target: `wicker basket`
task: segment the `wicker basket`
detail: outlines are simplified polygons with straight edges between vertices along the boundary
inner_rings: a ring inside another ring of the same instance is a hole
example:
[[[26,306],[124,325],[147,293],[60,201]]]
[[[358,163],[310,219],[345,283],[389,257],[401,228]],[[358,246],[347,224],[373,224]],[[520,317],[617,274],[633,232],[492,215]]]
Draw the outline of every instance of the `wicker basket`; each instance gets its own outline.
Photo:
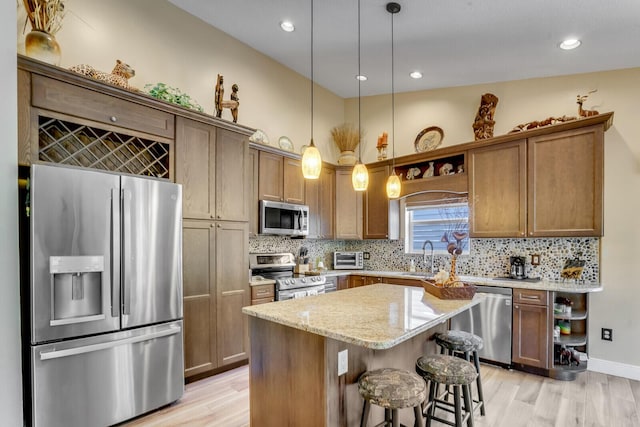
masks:
[[[436,286],[433,281],[423,280],[423,286],[425,291],[441,299],[454,300],[467,300],[472,299],[476,292],[476,286],[464,283],[464,286],[454,287],[444,287]]]

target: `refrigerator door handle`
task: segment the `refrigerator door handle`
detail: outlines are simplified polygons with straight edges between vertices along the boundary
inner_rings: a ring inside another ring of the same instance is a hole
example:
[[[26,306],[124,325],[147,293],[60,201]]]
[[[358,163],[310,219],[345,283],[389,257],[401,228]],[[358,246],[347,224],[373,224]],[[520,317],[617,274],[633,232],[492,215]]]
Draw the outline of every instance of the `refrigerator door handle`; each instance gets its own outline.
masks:
[[[121,281],[120,270],[121,265],[120,256],[120,190],[117,188],[112,188],[111,193],[111,251],[110,255],[111,275],[111,313],[112,317],[120,317],[120,285]]]
[[[112,348],[123,345],[145,341],[177,334],[182,330],[180,326],[173,325],[167,329],[142,335],[127,338],[119,340],[111,341],[66,349],[44,352],[40,352],[40,360],[48,360],[88,353],[101,350]]]
[[[122,246],[121,266],[122,288],[122,315],[129,315],[131,307],[131,276],[133,273],[131,267],[129,258],[132,252],[131,243],[131,201],[132,193],[128,190],[122,190],[122,229],[123,231],[121,237],[123,243]]]

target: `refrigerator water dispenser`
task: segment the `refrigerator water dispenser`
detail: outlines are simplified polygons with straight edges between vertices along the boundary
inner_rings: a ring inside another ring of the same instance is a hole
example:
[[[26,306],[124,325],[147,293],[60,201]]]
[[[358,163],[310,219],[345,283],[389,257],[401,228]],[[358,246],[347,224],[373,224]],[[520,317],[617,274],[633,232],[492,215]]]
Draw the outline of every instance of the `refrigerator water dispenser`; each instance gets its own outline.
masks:
[[[102,273],[104,269],[104,256],[51,256],[50,261],[51,289],[51,316],[50,325],[53,326],[97,320],[106,318],[103,312]]]

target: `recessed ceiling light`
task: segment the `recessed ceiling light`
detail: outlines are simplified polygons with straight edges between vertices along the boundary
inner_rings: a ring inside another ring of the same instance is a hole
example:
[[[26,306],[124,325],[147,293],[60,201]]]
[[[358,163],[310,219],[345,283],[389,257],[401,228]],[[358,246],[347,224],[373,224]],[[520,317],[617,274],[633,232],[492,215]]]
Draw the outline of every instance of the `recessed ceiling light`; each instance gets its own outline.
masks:
[[[422,73],[418,71],[414,71],[410,73],[410,77],[414,79],[419,79],[423,77]]]
[[[356,75],[355,78],[360,81],[366,81],[367,79],[368,78],[364,75]]]
[[[280,27],[286,32],[292,32],[295,30],[295,26],[289,21],[283,21],[280,23]]]
[[[564,50],[569,50],[574,49],[580,46],[581,45],[581,41],[577,39],[566,39],[560,43],[559,47]]]

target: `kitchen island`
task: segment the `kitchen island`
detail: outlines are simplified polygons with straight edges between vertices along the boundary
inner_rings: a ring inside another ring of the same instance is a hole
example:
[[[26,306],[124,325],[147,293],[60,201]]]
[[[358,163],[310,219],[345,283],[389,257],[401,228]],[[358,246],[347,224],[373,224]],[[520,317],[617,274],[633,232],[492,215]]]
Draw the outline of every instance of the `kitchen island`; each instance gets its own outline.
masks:
[[[390,367],[414,370],[416,360],[420,355],[438,352],[432,335],[447,328],[446,320],[480,302],[482,295],[470,300],[441,300],[416,287],[380,284],[321,295],[242,308],[249,317],[250,351],[250,385],[251,425],[258,426],[303,425],[308,426],[350,426],[359,424],[362,406],[362,400],[357,390],[357,378],[365,371],[385,367]],[[346,351],[348,364],[345,374],[338,376],[339,352]],[[409,409],[401,412],[403,424],[412,424],[413,412]],[[382,419],[382,411],[374,406],[371,419]]]

